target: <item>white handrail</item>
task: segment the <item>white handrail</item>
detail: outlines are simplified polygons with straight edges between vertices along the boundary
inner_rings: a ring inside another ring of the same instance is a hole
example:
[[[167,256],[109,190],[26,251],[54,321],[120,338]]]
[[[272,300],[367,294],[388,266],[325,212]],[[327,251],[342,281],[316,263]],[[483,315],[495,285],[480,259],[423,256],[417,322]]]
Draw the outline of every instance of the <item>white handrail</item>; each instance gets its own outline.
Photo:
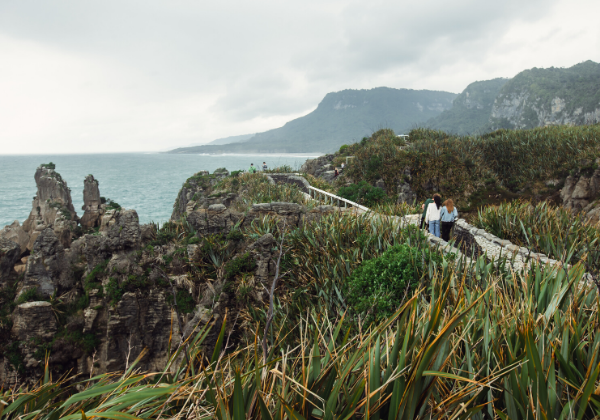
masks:
[[[327,196],[331,198],[331,203],[334,200],[340,201],[345,203],[345,207],[348,204],[353,207],[355,207],[367,212],[371,210],[370,209],[357,203],[335,195],[323,190],[310,186],[308,187],[310,193],[311,189],[314,192]],[[313,193],[315,196],[317,195]]]

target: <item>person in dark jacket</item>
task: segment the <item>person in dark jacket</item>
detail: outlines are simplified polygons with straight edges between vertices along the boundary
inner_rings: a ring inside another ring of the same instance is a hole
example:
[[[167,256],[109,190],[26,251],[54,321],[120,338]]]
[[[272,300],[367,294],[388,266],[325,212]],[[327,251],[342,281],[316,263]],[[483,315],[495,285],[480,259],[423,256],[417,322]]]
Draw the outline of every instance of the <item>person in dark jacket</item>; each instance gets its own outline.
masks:
[[[454,206],[452,199],[447,199],[444,203],[440,213],[441,229],[441,238],[447,242],[450,240],[450,233],[453,226],[458,216],[457,210]]]
[[[425,220],[425,218],[427,211],[428,205],[433,202],[433,199],[431,198],[427,198],[424,204],[422,204],[422,210],[423,210],[421,219],[420,228],[421,229],[423,229]]]

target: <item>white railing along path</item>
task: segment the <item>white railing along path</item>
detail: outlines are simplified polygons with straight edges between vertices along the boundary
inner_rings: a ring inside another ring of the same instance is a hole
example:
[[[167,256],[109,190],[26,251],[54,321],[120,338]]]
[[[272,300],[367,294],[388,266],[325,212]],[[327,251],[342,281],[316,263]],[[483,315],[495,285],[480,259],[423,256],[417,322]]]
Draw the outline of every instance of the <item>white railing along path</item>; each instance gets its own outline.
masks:
[[[343,202],[344,208],[351,207],[355,207],[366,212],[370,211],[370,209],[366,207],[352,201],[335,195],[326,191],[310,186],[309,187],[309,197],[317,201],[323,201],[332,204],[337,201],[339,208]]]

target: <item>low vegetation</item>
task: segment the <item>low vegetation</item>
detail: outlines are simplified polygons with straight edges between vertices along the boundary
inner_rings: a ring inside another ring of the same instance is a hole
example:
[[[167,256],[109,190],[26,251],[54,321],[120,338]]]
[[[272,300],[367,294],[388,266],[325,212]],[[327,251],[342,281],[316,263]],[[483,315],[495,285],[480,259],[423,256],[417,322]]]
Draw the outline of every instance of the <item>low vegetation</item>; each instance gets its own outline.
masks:
[[[545,254],[552,258],[569,264],[573,264],[581,261],[585,264],[587,270],[596,273],[600,273],[600,230],[598,226],[587,223],[582,214],[575,214],[561,207],[552,206],[545,202],[534,204],[522,201],[516,201],[487,207],[480,210],[474,224],[490,233],[536,252]]]
[[[557,191],[544,186],[544,181],[551,179],[562,179],[577,168],[592,165],[600,151],[600,125],[587,126],[558,126],[538,128],[527,130],[500,130],[480,136],[455,136],[439,131],[427,129],[415,129],[410,132],[410,147],[405,147],[404,141],[391,130],[381,130],[360,142],[348,146],[338,152],[336,159],[341,161],[347,156],[355,156],[344,172],[344,179],[356,182],[365,181],[370,184],[380,179],[384,180],[388,196],[393,197],[397,194],[396,185],[407,181],[421,199],[433,192],[439,192],[445,197],[452,197],[459,207],[477,209],[495,197],[513,198],[514,193],[531,197],[548,197]]]

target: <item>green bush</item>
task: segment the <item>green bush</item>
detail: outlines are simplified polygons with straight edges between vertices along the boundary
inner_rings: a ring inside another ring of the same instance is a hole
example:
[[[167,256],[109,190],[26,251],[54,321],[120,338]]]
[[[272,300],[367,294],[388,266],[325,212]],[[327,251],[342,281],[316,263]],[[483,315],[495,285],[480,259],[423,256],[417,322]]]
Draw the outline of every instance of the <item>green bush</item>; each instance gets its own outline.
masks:
[[[121,206],[116,202],[110,199],[107,199],[106,201],[107,207],[105,207],[109,210],[120,210],[121,208]]]
[[[337,195],[360,204],[370,207],[385,202],[388,198],[385,192],[380,188],[374,187],[363,180],[356,184],[352,184],[346,187],[342,187],[338,190]]]
[[[100,277],[106,273],[106,269],[109,261],[108,259],[94,267],[90,273],[85,277],[84,282],[84,290],[88,291],[92,289],[100,289],[102,292],[102,285],[100,279]]]
[[[256,263],[247,251],[245,254],[230,261],[225,265],[225,274],[228,279],[242,272],[250,272],[256,268]]]
[[[47,169],[51,169],[54,170],[55,168],[55,164],[52,162],[47,163],[49,164],[41,164],[41,166]]]
[[[106,295],[111,305],[115,306],[121,299],[125,292],[121,286],[116,278],[110,277],[108,283],[106,287]]]
[[[347,282],[347,300],[350,307],[356,315],[361,315],[362,319],[368,322],[388,317],[395,312],[405,297],[411,295],[410,291],[414,289],[418,284],[426,264],[432,259],[438,263],[442,261],[441,255],[404,244],[400,244],[390,248],[377,258],[366,260],[352,273]]]
[[[192,295],[186,290],[178,290],[176,296],[178,309],[180,313],[186,314],[191,313],[194,309],[196,305]],[[166,300],[169,304],[173,305],[173,298],[172,294],[167,294]]]
[[[28,302],[45,300],[43,296],[38,290],[37,288],[30,288],[23,292],[18,298],[16,304],[19,305]]]
[[[244,236],[242,232],[238,229],[232,229],[227,235],[226,237],[228,240],[239,241],[244,239]]]

